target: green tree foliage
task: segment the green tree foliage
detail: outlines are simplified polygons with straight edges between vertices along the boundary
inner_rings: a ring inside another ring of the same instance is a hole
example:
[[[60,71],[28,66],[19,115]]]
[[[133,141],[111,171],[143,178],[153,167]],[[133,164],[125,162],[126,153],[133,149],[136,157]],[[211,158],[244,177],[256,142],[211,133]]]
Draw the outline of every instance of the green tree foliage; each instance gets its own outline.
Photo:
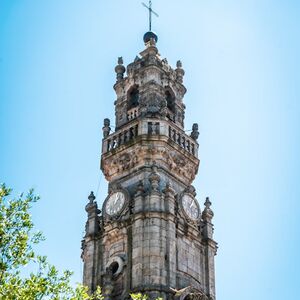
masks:
[[[89,295],[87,287],[80,285],[74,288],[70,283],[72,272],[66,270],[60,274],[56,267],[48,263],[47,258],[36,254],[34,250],[35,245],[44,240],[44,238],[41,232],[34,232],[34,225],[30,214],[30,210],[33,204],[39,200],[39,197],[35,195],[33,189],[26,195],[22,194],[15,198],[10,198],[11,189],[2,184],[0,186],[0,299],[5,300],[104,300],[99,286],[97,290],[93,295]],[[148,300],[147,296],[140,294],[131,294],[132,300]],[[36,272],[32,272],[27,276],[24,275],[24,269],[29,263]]]
[[[148,300],[148,297],[147,296],[140,293],[136,293],[138,294],[130,294],[131,298],[134,300]]]
[[[56,268],[48,263],[46,257],[37,255],[34,250],[34,246],[44,239],[43,235],[39,232],[34,232],[34,225],[31,218],[30,211],[31,207],[39,198],[31,189],[27,195],[20,194],[16,199],[10,198],[11,190],[3,184],[0,187],[0,299],[5,300],[41,300],[45,299],[62,300],[103,300],[100,287],[93,296],[89,296],[87,292],[87,288],[79,285],[74,289],[70,283],[71,272],[65,270],[61,275]],[[24,267],[30,263],[33,270],[28,276],[24,275]]]

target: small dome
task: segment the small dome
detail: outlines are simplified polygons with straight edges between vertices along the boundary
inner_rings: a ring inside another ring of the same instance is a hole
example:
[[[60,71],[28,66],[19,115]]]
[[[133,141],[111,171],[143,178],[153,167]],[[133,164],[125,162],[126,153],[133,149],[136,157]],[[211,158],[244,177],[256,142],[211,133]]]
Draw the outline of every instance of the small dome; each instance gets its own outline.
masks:
[[[157,44],[158,39],[157,35],[153,32],[151,31],[149,31],[145,33],[143,39],[145,44],[146,43],[150,41],[150,39],[154,39]]]

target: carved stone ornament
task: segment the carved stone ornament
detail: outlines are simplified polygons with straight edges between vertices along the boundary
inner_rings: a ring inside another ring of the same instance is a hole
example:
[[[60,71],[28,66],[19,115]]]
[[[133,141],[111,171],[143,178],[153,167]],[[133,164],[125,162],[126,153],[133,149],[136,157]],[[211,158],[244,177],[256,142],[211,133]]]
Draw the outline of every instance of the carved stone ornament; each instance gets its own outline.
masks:
[[[195,170],[195,165],[188,162],[186,158],[182,155],[181,155],[176,152],[172,152],[165,150],[162,154],[166,161],[171,171],[184,176],[192,180],[194,179],[196,174]]]
[[[154,115],[152,114],[166,115],[167,102],[164,95],[160,89],[156,84],[155,82],[151,82],[148,87],[148,88],[152,90],[151,92],[147,93],[143,93],[143,95],[141,95],[140,104],[140,111],[141,115],[145,116],[146,115]]]
[[[110,275],[112,279],[116,278],[119,274],[123,272],[124,268],[126,265],[125,257],[120,255],[117,255],[110,258],[106,265],[106,273]]]
[[[199,164],[189,159],[184,155],[176,151],[171,151],[163,147],[152,147],[147,146],[145,147],[140,147],[130,152],[122,152],[118,154],[115,154],[110,158],[103,160],[102,169],[107,180],[113,180],[114,177],[122,174],[126,172],[130,171],[136,167],[144,165],[152,162],[156,162],[158,166],[164,167],[171,171],[173,175],[184,179],[184,181],[192,182],[196,175]]]
[[[193,287],[190,286],[180,290],[173,290],[176,292],[175,295],[174,299],[177,300],[188,300],[192,299],[203,300],[212,300],[212,298],[211,298],[206,295],[201,291]]]

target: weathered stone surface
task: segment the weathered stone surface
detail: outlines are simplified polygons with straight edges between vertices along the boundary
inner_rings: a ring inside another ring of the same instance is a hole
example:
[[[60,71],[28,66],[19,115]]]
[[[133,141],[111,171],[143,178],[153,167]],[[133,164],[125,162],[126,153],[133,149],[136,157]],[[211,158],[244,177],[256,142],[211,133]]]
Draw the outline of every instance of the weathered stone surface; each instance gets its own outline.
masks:
[[[86,228],[86,234],[82,243],[84,266],[84,276],[83,281],[93,292],[98,284],[103,287],[106,299],[127,299],[129,292],[146,292],[152,299],[159,297],[166,299],[199,299],[210,300],[215,299],[214,257],[218,246],[213,240],[212,212],[208,198],[205,203],[205,208],[201,214],[197,203],[194,207],[199,217],[193,220],[185,210],[182,201],[183,195],[188,194],[190,199],[195,199],[196,191],[191,185],[198,171],[199,164],[198,153],[198,125],[194,123],[191,135],[187,135],[184,130],[184,119],[185,107],[183,100],[186,90],[183,84],[184,71],[179,60],[175,71],[170,67],[166,59],[161,59],[154,41],[150,41],[143,52],[125,69],[121,57],[116,68],[117,81],[114,87],[117,95],[115,103],[116,113],[116,131],[112,134],[108,118],[104,121],[101,163],[101,168],[109,184],[109,193],[107,197],[103,195],[104,202],[101,215],[93,196],[87,206],[88,220]],[[111,196],[118,191],[124,195],[124,202],[112,216],[107,211],[106,206]]]

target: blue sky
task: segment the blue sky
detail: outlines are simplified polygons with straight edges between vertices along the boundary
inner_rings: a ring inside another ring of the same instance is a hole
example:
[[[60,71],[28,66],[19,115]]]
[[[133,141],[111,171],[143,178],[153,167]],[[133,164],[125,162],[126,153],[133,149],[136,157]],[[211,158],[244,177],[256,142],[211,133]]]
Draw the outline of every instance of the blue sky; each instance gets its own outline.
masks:
[[[158,49],[172,66],[181,58],[186,74],[184,82],[188,90],[185,99],[186,107],[186,129],[190,129],[193,122],[198,122],[200,130],[200,170],[195,184],[201,206],[207,195],[211,197],[215,214],[215,238],[220,245],[216,261],[217,295],[219,300],[286,299],[300,299],[299,282],[299,258],[300,140],[300,89],[300,40],[300,2],[271,0],[156,1],[152,4],[161,17],[155,18],[153,28],[159,36]],[[0,0],[0,181],[5,182],[18,193],[34,187],[43,199],[32,209],[36,227],[42,230],[47,238],[39,248],[40,253],[48,255],[50,261],[61,268],[74,270],[74,281],[81,281],[80,241],[82,237],[86,218],[84,207],[90,190],[96,191],[100,181],[97,199],[101,207],[107,193],[107,185],[99,169],[103,118],[108,117],[114,120],[114,69],[118,56],[123,56],[126,65],[144,48],[142,37],[147,28],[147,13],[139,1],[63,0]]]

